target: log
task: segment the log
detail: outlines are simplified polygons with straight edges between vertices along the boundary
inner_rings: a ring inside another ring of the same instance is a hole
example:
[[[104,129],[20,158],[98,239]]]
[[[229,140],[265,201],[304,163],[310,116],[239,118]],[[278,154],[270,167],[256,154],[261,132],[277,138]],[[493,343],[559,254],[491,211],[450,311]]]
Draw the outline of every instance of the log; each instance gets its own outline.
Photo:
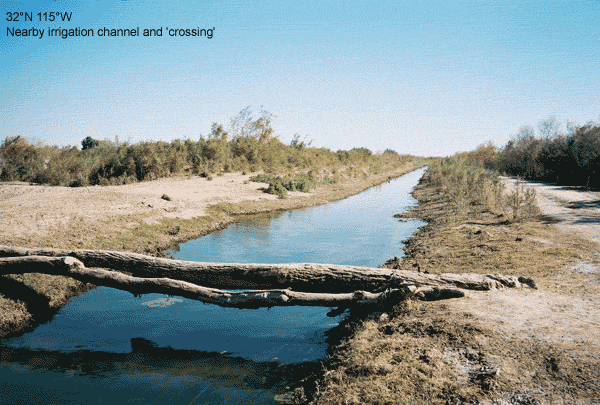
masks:
[[[153,278],[163,277],[191,282],[208,287],[231,289],[291,289],[298,291],[321,293],[333,292],[340,293],[348,293],[359,290],[368,291],[376,291],[385,288],[396,288],[403,285],[456,287],[464,289],[485,290],[508,287],[515,288],[526,286],[536,288],[535,283],[530,278],[498,275],[464,274],[431,274],[402,270],[341,265],[308,263],[278,264],[204,263],[153,257],[141,254],[99,250],[32,249],[0,245],[0,257],[46,256],[51,257],[75,257],[87,267],[107,268],[126,272],[136,277]]]
[[[389,289],[376,293],[358,290],[351,293],[321,293],[299,292],[288,289],[249,291],[228,291],[200,286],[184,281],[167,278],[140,278],[114,271],[96,268],[86,268],[80,260],[70,257],[26,256],[28,257],[0,258],[0,275],[30,272],[67,276],[86,283],[110,287],[138,294],[158,293],[179,296],[225,307],[256,309],[262,307],[285,306],[306,306],[347,307],[359,305],[381,305],[392,304],[411,297],[429,294],[442,295],[446,298],[464,296],[463,292],[454,288],[428,286],[420,289],[413,285],[406,284],[394,289]]]

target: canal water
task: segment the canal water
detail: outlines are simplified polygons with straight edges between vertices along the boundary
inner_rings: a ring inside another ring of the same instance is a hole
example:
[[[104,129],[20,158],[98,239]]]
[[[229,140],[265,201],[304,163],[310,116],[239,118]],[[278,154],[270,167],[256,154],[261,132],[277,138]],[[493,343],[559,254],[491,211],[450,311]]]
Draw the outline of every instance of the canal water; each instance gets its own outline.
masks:
[[[327,317],[328,308],[302,307],[279,307],[255,310],[227,309],[182,298],[151,294],[135,297],[129,293],[104,287],[100,287],[71,300],[47,323],[19,337],[0,340],[0,404],[75,404],[86,403],[137,404],[278,404],[274,398],[300,376],[309,374],[326,355],[326,332],[339,323],[339,318]],[[411,236],[424,222],[416,220],[398,221],[393,215],[407,210],[417,202],[409,194],[425,170],[420,169],[346,199],[322,206],[271,215],[252,216],[210,235],[184,244],[167,253],[178,259],[209,262],[284,263],[305,262],[376,266],[402,253],[402,240]]]

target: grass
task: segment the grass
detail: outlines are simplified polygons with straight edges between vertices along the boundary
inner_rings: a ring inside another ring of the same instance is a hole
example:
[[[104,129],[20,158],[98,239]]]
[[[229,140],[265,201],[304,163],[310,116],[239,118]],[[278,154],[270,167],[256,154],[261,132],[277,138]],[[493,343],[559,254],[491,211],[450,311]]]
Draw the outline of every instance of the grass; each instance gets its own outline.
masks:
[[[436,188],[426,187],[419,187],[414,194],[423,203],[409,215],[424,219],[430,223],[419,230],[416,235],[405,242],[405,257],[400,261],[387,263],[392,267],[405,268],[420,267],[422,271],[459,273],[463,272],[498,273],[546,278],[592,248],[590,243],[568,237],[533,216],[515,222],[512,213],[494,212],[482,206],[471,206],[469,218],[458,215],[446,204],[446,196]],[[550,245],[542,242],[546,239]]]
[[[353,337],[342,344],[337,350],[334,361],[338,366],[327,372],[318,394],[317,404],[418,404],[447,403],[449,393],[464,400],[470,400],[481,396],[481,389],[467,385],[466,377],[445,360],[448,354],[438,350],[438,346],[456,346],[454,339],[462,333],[440,333],[434,338],[435,342],[424,344],[421,338],[424,331],[433,330],[434,326],[428,319],[421,320],[414,318],[418,310],[413,308],[402,317],[398,317],[386,324],[373,320],[366,321],[361,324]]]
[[[510,221],[515,222],[526,220],[539,214],[535,205],[535,190],[524,188],[522,182],[518,182],[513,190],[506,194],[504,185],[501,181],[497,172],[485,168],[484,163],[488,154],[494,154],[493,150],[483,147],[470,154],[459,154],[452,157],[442,159],[438,164],[432,165],[425,175],[424,181],[436,188],[444,199],[442,203],[454,208],[452,217],[459,221],[470,216],[481,210],[486,210],[490,212],[507,216]],[[478,156],[475,160],[472,155]]]
[[[31,321],[32,315],[27,310],[26,304],[19,300],[12,300],[0,295],[0,336],[5,336],[23,329]]]

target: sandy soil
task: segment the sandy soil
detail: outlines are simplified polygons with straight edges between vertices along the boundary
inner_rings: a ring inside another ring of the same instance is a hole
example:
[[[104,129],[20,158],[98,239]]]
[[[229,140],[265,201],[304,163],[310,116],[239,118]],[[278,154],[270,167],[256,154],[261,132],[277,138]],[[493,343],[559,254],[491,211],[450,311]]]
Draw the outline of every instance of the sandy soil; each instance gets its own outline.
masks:
[[[234,222],[236,214],[286,210],[321,204],[344,198],[387,180],[388,176],[398,176],[420,167],[424,163],[419,161],[366,177],[344,177],[336,184],[321,184],[309,193],[299,192],[288,192],[286,199],[280,199],[275,195],[264,193],[262,189],[269,185],[249,181],[251,174],[229,173],[215,175],[211,180],[197,176],[182,176],[118,186],[99,186],[74,188],[33,185],[25,183],[0,183],[0,244],[29,247],[77,248],[123,250],[154,254],[183,242],[203,236]],[[168,196],[171,200],[160,198],[164,195]]]
[[[267,194],[258,189],[269,185],[261,183],[247,182],[250,176],[232,173],[216,177],[211,181],[198,177],[181,177],[169,178],[120,186],[71,188],[67,187],[55,187],[22,183],[0,183],[0,239],[14,244],[17,240],[29,245],[45,238],[66,227],[73,221],[80,226],[84,224],[93,224],[124,216],[141,216],[144,222],[150,224],[157,223],[160,218],[166,217],[187,219],[205,215],[207,206],[220,202],[239,202],[245,200],[261,200],[278,199],[273,195]],[[161,198],[162,194],[172,197],[172,202]],[[305,193],[290,193],[292,197]]]

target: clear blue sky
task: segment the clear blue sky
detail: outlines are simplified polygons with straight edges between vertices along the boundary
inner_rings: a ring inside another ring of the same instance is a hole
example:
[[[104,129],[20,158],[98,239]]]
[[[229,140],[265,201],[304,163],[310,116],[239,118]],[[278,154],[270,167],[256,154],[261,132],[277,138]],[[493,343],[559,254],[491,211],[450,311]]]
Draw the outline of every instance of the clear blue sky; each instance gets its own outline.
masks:
[[[364,146],[374,151],[391,148],[399,152],[423,155],[447,155],[474,148],[489,139],[501,147],[523,125],[534,125],[551,116],[580,123],[600,119],[600,1],[336,1],[92,0],[20,1],[0,0],[2,21],[0,29],[0,140],[16,134],[49,144],[78,145],[84,137],[136,141],[147,140],[198,139],[200,134],[208,134],[213,121],[229,126],[230,118],[249,105],[258,113],[262,106],[273,114],[276,134],[287,143],[295,133],[313,140],[313,145],[337,150]],[[68,38],[48,37],[48,28],[93,28],[163,28],[163,37],[108,37]],[[164,28],[215,28],[213,37],[170,37]],[[38,22],[37,12],[72,11],[71,22]],[[31,28],[44,29],[44,38],[10,37],[6,30]],[[35,22],[7,22],[7,12],[33,12]]]

